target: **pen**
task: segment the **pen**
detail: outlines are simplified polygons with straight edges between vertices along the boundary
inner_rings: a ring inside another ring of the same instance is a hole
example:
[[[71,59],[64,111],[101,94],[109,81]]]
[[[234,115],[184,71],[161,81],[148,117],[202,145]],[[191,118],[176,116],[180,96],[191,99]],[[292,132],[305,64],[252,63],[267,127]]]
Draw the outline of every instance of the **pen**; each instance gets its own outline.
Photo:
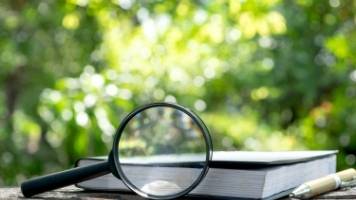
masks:
[[[303,199],[311,198],[311,197],[327,192],[337,189],[341,187],[342,183],[351,181],[355,179],[356,177],[356,170],[354,169],[346,169],[348,170],[341,171],[337,173],[333,174],[317,179],[307,182],[301,185],[294,190],[289,196],[294,198]]]

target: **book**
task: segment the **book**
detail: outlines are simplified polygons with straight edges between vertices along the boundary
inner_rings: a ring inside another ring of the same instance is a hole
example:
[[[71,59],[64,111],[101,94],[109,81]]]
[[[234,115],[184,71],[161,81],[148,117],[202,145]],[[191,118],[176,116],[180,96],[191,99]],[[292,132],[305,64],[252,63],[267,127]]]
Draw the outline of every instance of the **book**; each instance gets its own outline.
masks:
[[[213,153],[212,162],[209,164],[210,168],[206,176],[198,186],[189,193],[189,196],[196,196],[208,198],[249,199],[276,199],[286,195],[297,186],[307,181],[336,172],[336,155],[337,151],[298,151],[276,152],[259,152],[237,151],[217,151]],[[106,191],[122,191],[126,192],[130,191],[123,182],[109,174],[76,184],[76,186],[87,190]],[[80,159],[76,162],[76,166],[83,166],[93,164],[105,160],[107,157],[90,157]],[[178,177],[180,173],[179,168],[174,168],[170,167],[168,173],[176,173]],[[154,161],[161,160],[171,162],[171,160],[155,158]],[[140,179],[144,178],[144,174],[136,178]],[[132,165],[132,167],[141,167],[138,165]]]

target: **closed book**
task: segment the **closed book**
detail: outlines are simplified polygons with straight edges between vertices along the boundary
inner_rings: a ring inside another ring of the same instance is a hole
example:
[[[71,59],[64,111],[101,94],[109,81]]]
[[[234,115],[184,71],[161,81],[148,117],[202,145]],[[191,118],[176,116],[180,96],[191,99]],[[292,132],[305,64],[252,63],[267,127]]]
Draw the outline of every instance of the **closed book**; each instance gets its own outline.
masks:
[[[337,151],[297,151],[275,152],[226,151],[217,151],[213,153],[212,161],[210,164],[210,168],[206,176],[198,186],[188,194],[191,196],[195,196],[215,198],[244,199],[275,199],[287,195],[290,191],[304,182],[336,172],[336,155]],[[112,174],[102,176],[76,184],[76,186],[87,190],[106,191],[130,191],[121,180],[116,178]],[[107,157],[90,157],[80,159],[76,162],[76,166],[84,166],[96,163],[105,160]],[[171,167],[164,172],[180,175],[180,168],[174,168]],[[163,162],[172,162],[166,158],[160,160]],[[141,174],[137,179],[145,178],[145,174]],[[131,167],[140,167],[140,165],[134,166]]]

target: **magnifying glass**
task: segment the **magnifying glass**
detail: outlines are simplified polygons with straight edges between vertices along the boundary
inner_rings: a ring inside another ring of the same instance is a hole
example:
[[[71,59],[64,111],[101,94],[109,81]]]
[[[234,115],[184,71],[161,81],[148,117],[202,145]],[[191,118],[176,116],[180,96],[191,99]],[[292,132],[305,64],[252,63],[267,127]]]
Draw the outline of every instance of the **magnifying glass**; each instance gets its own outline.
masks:
[[[30,197],[37,194],[77,183],[107,174],[112,173],[116,178],[121,179],[126,186],[136,193],[146,198],[155,199],[172,199],[185,195],[195,188],[205,176],[209,168],[209,163],[212,157],[212,143],[208,129],[200,118],[191,111],[179,105],[168,103],[153,103],[138,108],[129,114],[124,118],[116,132],[113,143],[112,149],[108,156],[107,161],[103,161],[89,166],[79,167],[39,177],[26,181],[21,184],[21,191],[25,197]]]

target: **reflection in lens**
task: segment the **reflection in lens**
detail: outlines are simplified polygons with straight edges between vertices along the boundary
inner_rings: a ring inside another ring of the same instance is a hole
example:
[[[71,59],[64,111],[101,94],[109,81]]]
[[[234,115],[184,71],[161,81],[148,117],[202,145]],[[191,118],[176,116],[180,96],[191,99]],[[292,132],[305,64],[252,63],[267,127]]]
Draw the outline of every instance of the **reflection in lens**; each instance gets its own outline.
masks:
[[[158,196],[171,196],[182,192],[188,189],[200,176],[206,163],[206,154],[207,150],[204,134],[192,118],[183,111],[169,107],[151,107],[135,115],[126,125],[119,141],[118,148],[118,156],[122,172],[135,189],[149,195]]]

